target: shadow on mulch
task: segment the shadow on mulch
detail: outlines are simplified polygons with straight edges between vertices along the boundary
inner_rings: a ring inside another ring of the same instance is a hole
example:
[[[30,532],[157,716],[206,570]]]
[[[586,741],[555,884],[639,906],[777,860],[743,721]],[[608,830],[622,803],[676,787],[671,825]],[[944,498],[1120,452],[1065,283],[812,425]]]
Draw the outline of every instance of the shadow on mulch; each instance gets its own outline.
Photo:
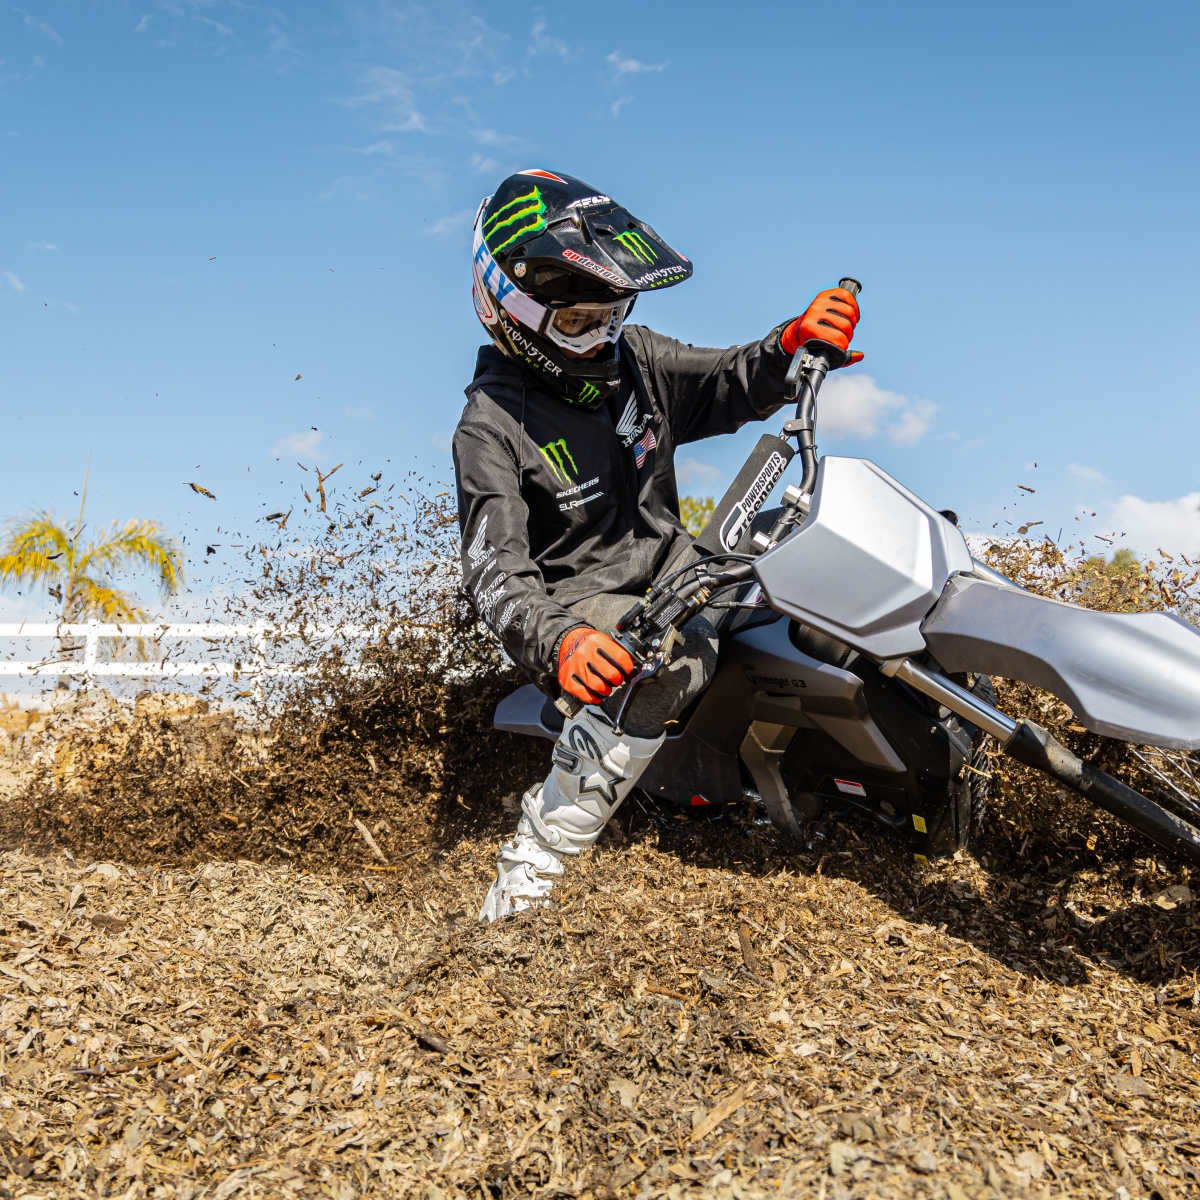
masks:
[[[974,852],[922,865],[875,830],[848,821],[816,825],[808,842],[800,846],[739,807],[707,820],[687,821],[631,806],[622,819],[624,836],[635,838],[656,831],[658,848],[690,865],[751,875],[823,875],[855,882],[908,921],[937,928],[978,948],[995,960],[1030,977],[1068,985],[1087,982],[1092,967],[1100,962],[1143,984],[1167,989],[1200,969],[1200,909],[1190,902],[1189,871],[1120,839],[1101,853],[1047,837],[1034,838],[1011,828],[985,829]],[[1178,999],[1192,1006],[1192,982]]]

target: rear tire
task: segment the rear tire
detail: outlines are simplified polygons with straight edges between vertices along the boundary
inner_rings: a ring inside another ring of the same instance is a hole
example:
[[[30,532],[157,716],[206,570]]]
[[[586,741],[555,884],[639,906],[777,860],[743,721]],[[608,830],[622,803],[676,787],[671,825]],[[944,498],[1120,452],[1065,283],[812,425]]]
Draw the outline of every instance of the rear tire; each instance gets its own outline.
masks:
[[[987,814],[993,772],[992,768],[991,739],[977,728],[961,720],[961,728],[970,731],[972,750],[958,777],[948,783],[949,801],[944,827],[929,838],[928,857],[945,856],[970,847],[976,840]],[[978,674],[969,681],[965,676],[958,680],[984,702],[995,706],[995,693],[991,678]]]
[[[1200,862],[1200,753],[1167,749],[1150,746],[1136,746],[1105,739],[1100,754],[1092,758],[1093,765],[1100,766],[1114,778],[1130,787],[1169,816],[1173,828],[1150,830],[1120,811],[1113,813],[1137,827],[1166,850],[1195,865]]]

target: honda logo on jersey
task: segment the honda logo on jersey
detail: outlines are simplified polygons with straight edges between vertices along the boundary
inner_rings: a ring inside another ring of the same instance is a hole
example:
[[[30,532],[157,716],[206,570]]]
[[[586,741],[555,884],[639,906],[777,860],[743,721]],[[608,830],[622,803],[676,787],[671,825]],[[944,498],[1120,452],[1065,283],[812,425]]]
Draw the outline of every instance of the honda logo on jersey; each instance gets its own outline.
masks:
[[[616,425],[616,432],[621,441],[623,447],[628,448],[641,437],[651,419],[651,415],[647,413],[639,417],[636,393],[631,395]]]

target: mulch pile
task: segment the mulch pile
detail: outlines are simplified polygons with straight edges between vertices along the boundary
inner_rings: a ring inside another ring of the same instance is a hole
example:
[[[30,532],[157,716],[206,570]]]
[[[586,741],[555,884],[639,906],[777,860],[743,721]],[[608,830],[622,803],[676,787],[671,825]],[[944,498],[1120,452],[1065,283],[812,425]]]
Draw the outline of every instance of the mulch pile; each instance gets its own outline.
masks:
[[[544,768],[545,750],[482,731],[493,701],[511,682],[458,599],[431,586],[429,606],[393,618],[365,676],[322,648],[311,673],[247,722],[191,698],[109,707],[96,694],[60,704],[53,722],[11,730],[0,815],[0,1198],[559,1197],[1190,1197],[1200,1193],[1200,916],[1189,871],[1039,785],[1001,771],[975,853],[921,868],[877,833],[850,824],[813,829],[808,844],[790,844],[741,803],[710,819],[686,820],[634,799],[556,893],[556,906],[482,929],[474,920],[518,791]],[[330,539],[316,559],[263,554],[263,595],[296,621],[306,575],[325,602],[377,601],[382,511],[376,497],[358,525],[320,495]],[[434,565],[453,526],[437,504],[422,511],[433,547],[410,535]],[[1009,693],[1069,734],[1071,717],[1042,698]],[[1092,600],[1110,576],[1082,571],[1079,585]],[[371,553],[347,551],[343,535],[355,528]]]
[[[634,811],[562,889],[557,907],[483,929],[472,918],[493,864],[494,838],[468,835],[444,853],[414,854],[400,866],[331,874],[242,860],[181,868],[7,852],[0,859],[0,1187],[12,1197],[450,1196],[762,1196],[997,1197],[1194,1196],[1200,1189],[1197,972],[1200,914],[1179,875],[1149,860],[1092,865],[941,863],[922,873],[874,838],[839,829],[818,849],[790,852],[753,821],[673,825]]]

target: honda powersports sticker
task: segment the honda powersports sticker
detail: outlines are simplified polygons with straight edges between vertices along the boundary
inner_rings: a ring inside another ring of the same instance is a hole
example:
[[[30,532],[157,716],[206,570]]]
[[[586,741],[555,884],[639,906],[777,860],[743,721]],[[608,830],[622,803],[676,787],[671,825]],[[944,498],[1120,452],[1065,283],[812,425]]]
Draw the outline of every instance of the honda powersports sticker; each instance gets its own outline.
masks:
[[[726,518],[719,532],[720,543],[725,550],[732,551],[750,526],[754,517],[761,508],[773,486],[782,476],[787,466],[787,460],[778,451],[774,451],[767,460],[745,494]]]

